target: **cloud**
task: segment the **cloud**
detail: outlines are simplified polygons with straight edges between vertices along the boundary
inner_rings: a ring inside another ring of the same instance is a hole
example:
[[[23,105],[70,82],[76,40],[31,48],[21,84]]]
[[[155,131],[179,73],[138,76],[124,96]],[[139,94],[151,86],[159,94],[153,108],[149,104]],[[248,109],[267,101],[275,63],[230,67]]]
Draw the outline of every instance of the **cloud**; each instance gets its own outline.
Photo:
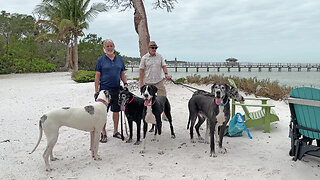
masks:
[[[229,57],[235,57],[244,61],[271,61],[275,62],[280,61],[300,62],[303,58],[309,62],[320,62],[320,55],[318,52],[320,48],[319,42],[320,36],[319,32],[320,26],[319,20],[320,14],[320,1],[310,0],[205,0],[179,0],[172,12],[168,13],[165,9],[153,9],[152,4],[154,0],[144,1],[148,20],[148,24],[151,40],[155,40],[160,47],[158,50],[166,59],[172,60],[176,57],[181,60],[200,61],[223,61]],[[134,29],[133,16],[133,9],[123,12],[118,12],[118,10],[112,10],[101,14],[89,24],[89,29],[84,32],[89,33],[94,33],[101,37],[113,39],[116,45],[116,49],[125,55],[139,57],[138,36]],[[30,0],[24,1],[23,6],[19,0],[11,0],[2,5],[5,10],[14,5],[13,11],[22,13],[31,12],[40,1],[34,1]],[[104,2],[101,0],[93,0],[90,2]],[[24,7],[28,7],[27,11]]]

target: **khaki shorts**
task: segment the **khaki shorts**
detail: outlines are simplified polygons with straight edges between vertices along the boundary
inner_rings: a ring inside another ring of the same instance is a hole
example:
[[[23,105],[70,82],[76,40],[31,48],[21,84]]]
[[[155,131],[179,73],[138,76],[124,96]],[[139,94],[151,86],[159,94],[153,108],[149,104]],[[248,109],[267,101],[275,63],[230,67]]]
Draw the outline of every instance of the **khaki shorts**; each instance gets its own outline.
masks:
[[[149,85],[155,85],[153,86],[157,87],[158,91],[157,92],[157,96],[167,96],[166,89],[164,85],[164,81],[163,80],[155,84],[146,84]]]

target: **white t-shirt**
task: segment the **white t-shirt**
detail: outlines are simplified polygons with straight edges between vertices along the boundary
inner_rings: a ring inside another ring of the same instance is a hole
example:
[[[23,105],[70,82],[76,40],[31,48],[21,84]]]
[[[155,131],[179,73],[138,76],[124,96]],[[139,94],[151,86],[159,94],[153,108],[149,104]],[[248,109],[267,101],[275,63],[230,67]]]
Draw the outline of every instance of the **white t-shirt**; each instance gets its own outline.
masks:
[[[155,84],[159,82],[163,79],[162,76],[162,67],[165,66],[166,66],[166,64],[163,58],[160,54],[156,53],[155,56],[152,56],[148,53],[141,58],[139,69],[144,69],[144,83],[151,84]]]

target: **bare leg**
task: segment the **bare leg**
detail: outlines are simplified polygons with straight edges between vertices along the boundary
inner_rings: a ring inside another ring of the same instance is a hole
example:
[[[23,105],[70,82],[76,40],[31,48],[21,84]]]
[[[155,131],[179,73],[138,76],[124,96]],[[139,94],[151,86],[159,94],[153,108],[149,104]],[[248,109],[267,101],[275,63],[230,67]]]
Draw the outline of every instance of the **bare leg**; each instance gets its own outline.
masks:
[[[116,134],[118,131],[119,117],[119,112],[113,112],[113,118],[114,126],[114,130],[113,134]]]

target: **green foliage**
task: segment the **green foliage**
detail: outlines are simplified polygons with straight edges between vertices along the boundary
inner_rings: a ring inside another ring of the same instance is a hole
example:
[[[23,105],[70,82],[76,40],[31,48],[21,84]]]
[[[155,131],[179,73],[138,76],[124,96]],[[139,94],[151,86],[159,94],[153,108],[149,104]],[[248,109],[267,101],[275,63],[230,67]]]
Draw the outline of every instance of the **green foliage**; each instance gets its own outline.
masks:
[[[0,74],[11,73],[21,73],[40,72],[53,72],[55,69],[55,65],[47,62],[41,59],[35,59],[29,60],[16,58],[12,58],[8,57],[10,58],[0,58]]]
[[[81,70],[77,71],[73,71],[72,74],[72,79],[77,82],[79,83],[94,82],[95,78],[95,71],[90,71]]]
[[[186,78],[180,78],[174,81],[177,81],[175,82],[184,83],[186,80]]]
[[[219,75],[212,75],[205,77],[201,77],[198,75],[195,75],[191,76],[187,76],[187,80],[184,82],[187,83],[206,84],[223,83],[229,84],[228,82],[228,78],[232,78],[235,82],[237,84],[237,88],[243,91],[247,94],[253,94],[257,96],[268,97],[272,99],[277,100],[285,99],[288,97],[289,93],[292,89],[292,87],[280,86],[277,81],[270,82],[269,78],[264,80],[259,80],[255,77],[246,79],[248,78],[231,77],[231,76],[227,77]]]
[[[103,41],[101,37],[97,37],[97,35],[95,34],[89,34],[82,40],[80,40],[78,48],[79,58],[79,69],[88,70],[94,70],[96,63],[98,58],[104,54],[103,49]]]

